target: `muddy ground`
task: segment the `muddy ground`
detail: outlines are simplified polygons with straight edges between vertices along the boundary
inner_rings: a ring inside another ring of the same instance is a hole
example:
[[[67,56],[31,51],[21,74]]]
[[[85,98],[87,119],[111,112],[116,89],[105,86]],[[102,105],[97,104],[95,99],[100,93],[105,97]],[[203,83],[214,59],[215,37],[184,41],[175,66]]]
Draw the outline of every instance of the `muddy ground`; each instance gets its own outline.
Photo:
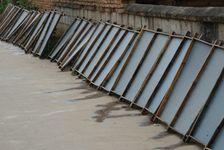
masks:
[[[202,148],[197,146],[183,143],[181,138],[174,134],[166,132],[166,128],[161,125],[151,123],[148,115],[144,116],[140,114],[140,111],[129,108],[127,104],[118,102],[116,98],[109,96],[90,87],[83,81],[71,75],[71,72],[62,72],[58,69],[56,64],[52,63],[48,60],[40,60],[39,58],[24,54],[24,52],[17,47],[0,41],[0,150],[116,150],[197,150]]]

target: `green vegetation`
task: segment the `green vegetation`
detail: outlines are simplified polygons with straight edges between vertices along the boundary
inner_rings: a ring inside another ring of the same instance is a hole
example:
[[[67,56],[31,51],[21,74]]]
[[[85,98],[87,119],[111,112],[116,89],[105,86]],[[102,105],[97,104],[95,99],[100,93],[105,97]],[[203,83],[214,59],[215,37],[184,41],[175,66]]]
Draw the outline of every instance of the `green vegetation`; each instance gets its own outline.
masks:
[[[16,4],[19,6],[28,10],[37,10],[37,7],[36,7],[32,4],[31,3],[29,0],[16,0]]]
[[[37,6],[36,8],[33,4],[31,4],[29,0],[15,0],[17,1],[14,0],[15,3],[16,1],[16,5],[17,5],[28,10],[37,10]],[[0,14],[3,13],[8,4],[14,2],[11,0],[2,0],[0,3]]]
[[[0,4],[0,14],[3,13],[9,2],[10,4],[11,0],[2,0],[2,2]]]
[[[44,58],[48,57],[49,53],[53,50],[54,47],[57,43],[60,37],[56,34],[56,30],[54,30],[44,50],[44,52],[42,58]]]

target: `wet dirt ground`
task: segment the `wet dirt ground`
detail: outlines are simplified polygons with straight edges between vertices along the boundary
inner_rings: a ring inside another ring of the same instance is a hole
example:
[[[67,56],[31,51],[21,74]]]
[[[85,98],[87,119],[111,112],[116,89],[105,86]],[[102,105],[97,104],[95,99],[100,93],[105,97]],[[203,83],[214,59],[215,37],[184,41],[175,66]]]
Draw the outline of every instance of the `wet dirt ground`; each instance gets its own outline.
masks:
[[[0,150],[115,150],[185,150],[197,150],[201,148],[196,145],[183,143],[180,137],[175,134],[168,133],[163,125],[150,123],[150,115],[141,115],[140,111],[130,108],[126,103],[118,102],[117,99],[88,86],[85,82],[70,74],[72,72],[62,72],[58,69],[56,64],[52,63],[48,60],[41,60],[31,55],[27,55],[19,48],[4,42],[0,42]]]

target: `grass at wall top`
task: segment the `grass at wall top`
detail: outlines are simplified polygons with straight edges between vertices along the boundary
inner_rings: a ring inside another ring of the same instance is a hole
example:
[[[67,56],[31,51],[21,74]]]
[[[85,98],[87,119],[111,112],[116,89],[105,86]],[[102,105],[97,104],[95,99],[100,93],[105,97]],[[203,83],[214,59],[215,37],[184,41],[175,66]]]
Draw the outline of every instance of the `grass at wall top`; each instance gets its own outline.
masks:
[[[14,3],[19,6],[28,10],[37,10],[37,7],[30,3],[30,1],[26,0],[15,0],[17,1],[13,0],[15,1],[11,0],[0,0],[0,14],[3,13],[5,9],[9,3]]]
[[[11,0],[2,0],[0,4],[0,14],[3,13],[8,4],[11,3]]]
[[[19,6],[28,10],[36,10],[39,9],[28,0],[16,0],[16,4]]]

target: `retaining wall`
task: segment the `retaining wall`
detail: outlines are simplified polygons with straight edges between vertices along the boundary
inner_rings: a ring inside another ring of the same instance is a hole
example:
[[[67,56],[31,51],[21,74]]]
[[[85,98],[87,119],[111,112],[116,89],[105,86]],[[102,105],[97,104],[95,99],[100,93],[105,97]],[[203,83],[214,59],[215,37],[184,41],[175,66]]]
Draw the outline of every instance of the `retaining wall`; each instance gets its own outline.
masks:
[[[132,27],[139,28],[145,25],[147,28],[156,30],[157,28],[161,28],[165,32],[170,32],[174,31],[178,34],[184,34],[188,31],[192,32],[192,34],[197,32],[203,34],[205,39],[208,41],[212,41],[217,39],[222,40],[224,39],[224,7],[183,7],[169,6],[142,4],[126,4],[121,7],[112,7],[114,8],[107,7],[103,7],[80,5],[65,3],[61,3],[57,1],[53,3],[55,8],[65,13],[60,22],[60,29],[63,30],[71,23],[76,16],[83,17],[90,19],[100,20],[102,19],[103,21],[110,20],[119,24],[127,25]]]

